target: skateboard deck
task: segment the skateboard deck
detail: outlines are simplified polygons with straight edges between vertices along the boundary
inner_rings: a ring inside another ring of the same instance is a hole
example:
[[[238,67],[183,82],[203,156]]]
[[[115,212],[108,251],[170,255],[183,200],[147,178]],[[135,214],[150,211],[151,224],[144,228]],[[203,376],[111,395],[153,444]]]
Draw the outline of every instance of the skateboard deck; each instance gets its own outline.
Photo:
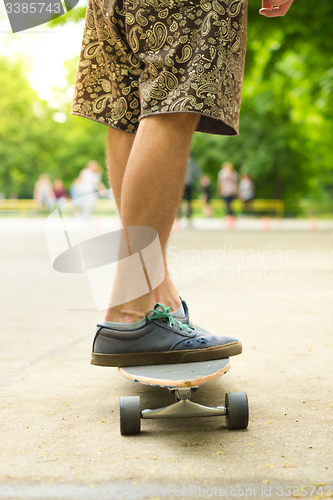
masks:
[[[210,407],[201,405],[190,400],[192,392],[196,391],[198,387],[218,378],[227,373],[230,368],[229,358],[188,363],[123,367],[118,368],[121,375],[135,382],[143,384],[167,389],[175,395],[176,402],[166,407],[154,409],[140,409],[140,396],[120,397],[120,430],[122,435],[140,434],[141,419],[182,418],[214,416],[226,416],[227,429],[244,429],[248,426],[249,414],[247,395],[243,392],[225,394],[225,406]]]
[[[186,388],[197,387],[213,380],[225,374],[230,368],[230,362],[228,358],[197,362],[174,364],[125,367],[118,368],[119,372],[128,379],[147,385],[171,389],[176,388]]]

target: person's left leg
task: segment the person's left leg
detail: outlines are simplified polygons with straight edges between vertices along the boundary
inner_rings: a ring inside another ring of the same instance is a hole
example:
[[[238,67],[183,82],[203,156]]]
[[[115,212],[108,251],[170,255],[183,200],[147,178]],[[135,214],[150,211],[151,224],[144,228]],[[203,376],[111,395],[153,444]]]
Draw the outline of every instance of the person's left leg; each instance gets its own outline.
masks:
[[[121,189],[126,167],[135,138],[136,134],[122,131],[121,130],[109,127],[108,129],[107,152],[107,166],[110,184],[120,217],[121,217]]]

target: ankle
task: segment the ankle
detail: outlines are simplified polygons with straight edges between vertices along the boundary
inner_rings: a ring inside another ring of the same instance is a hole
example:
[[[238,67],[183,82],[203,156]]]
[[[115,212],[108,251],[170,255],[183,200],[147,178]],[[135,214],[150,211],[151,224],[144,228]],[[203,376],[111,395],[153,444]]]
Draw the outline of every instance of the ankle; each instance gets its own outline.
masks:
[[[141,309],[137,310],[120,307],[113,307],[107,310],[104,320],[109,322],[126,323],[133,323],[139,321],[145,317],[149,310],[145,311]]]
[[[157,302],[162,303],[167,307],[172,307],[171,311],[169,312],[173,312],[177,310],[182,307],[182,303],[178,294],[177,293],[173,294],[161,293],[154,293],[154,302],[157,303]]]

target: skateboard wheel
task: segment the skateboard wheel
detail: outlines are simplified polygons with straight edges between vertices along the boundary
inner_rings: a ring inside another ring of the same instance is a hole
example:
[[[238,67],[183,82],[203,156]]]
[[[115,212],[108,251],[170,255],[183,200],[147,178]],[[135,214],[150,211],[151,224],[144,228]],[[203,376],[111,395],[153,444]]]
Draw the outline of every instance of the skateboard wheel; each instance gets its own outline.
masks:
[[[140,396],[134,396],[130,397],[120,397],[120,429],[121,435],[126,435],[139,434],[140,432],[141,417],[140,408]]]
[[[225,405],[227,410],[226,417],[226,425],[229,430],[243,429],[247,428],[249,419],[249,414],[248,399],[246,393],[242,392],[236,393],[227,393],[225,396]]]

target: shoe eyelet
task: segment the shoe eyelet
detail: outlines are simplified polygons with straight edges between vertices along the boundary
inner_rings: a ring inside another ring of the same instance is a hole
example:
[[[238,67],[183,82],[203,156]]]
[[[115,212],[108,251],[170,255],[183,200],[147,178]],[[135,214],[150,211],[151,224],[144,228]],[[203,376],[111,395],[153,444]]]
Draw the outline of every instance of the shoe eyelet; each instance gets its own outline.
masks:
[[[207,339],[206,339],[202,337],[197,337],[199,338],[195,339],[201,343],[207,343]]]
[[[183,343],[186,345],[192,345],[192,340],[187,340]]]

